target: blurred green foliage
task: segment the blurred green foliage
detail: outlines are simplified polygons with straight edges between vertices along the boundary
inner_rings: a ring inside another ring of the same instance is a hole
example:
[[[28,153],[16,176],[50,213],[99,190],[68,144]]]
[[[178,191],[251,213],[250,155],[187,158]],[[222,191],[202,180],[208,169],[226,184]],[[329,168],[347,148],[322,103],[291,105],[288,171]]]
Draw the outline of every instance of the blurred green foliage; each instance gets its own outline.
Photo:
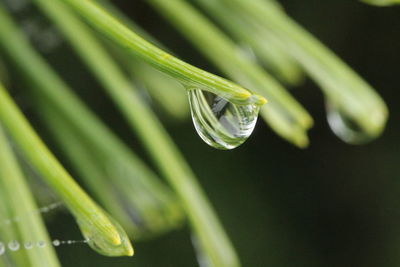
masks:
[[[308,109],[315,119],[316,125],[310,132],[311,145],[307,150],[300,151],[287,144],[271,133],[270,129],[261,123],[247,144],[229,153],[211,150],[196,135],[190,121],[178,121],[168,118],[156,103],[153,107],[160,115],[169,132],[198,176],[222,220],[227,231],[239,253],[243,266],[376,266],[395,267],[400,263],[397,251],[400,246],[398,225],[400,221],[400,185],[399,180],[400,170],[396,162],[400,155],[396,147],[399,124],[395,122],[399,115],[397,84],[396,80],[400,58],[398,51],[400,22],[398,8],[377,9],[354,1],[280,1],[291,16],[330,47],[374,86],[387,102],[393,119],[389,121],[387,131],[377,141],[362,147],[348,146],[333,136],[326,123],[323,96],[317,92],[317,86],[309,80],[305,80],[302,86],[293,90],[293,94]],[[136,257],[127,259],[111,259],[99,256],[84,246],[64,246],[56,249],[64,266],[197,266],[191,243],[189,229],[185,228],[163,235],[157,239],[136,243]],[[61,43],[50,53],[43,53],[73,88],[85,88],[77,92],[109,126],[147,162],[147,157],[141,150],[141,146],[106,95],[98,90],[99,85],[73,55],[66,43]],[[215,73],[220,73],[184,40],[180,35],[142,1],[117,0],[116,4],[150,33],[158,38],[170,49],[189,62]],[[60,213],[49,225],[51,235],[80,239],[71,217]],[[13,81],[12,92],[24,102],[29,102],[22,93],[24,89],[24,83],[19,83],[15,71],[9,71]],[[50,134],[28,105],[25,111],[40,133],[46,137]],[[70,165],[60,150],[58,155],[65,165]],[[45,26],[48,22],[42,17],[37,17]],[[57,151],[57,146],[49,140],[48,144]],[[32,14],[22,14],[28,17]]]

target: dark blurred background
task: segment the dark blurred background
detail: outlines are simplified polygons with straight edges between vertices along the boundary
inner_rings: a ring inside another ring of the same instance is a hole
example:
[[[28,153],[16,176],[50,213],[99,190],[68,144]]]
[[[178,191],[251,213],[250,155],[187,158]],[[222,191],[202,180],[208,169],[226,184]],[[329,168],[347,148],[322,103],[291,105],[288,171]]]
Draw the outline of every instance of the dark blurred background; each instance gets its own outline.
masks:
[[[219,215],[238,252],[245,267],[354,266],[372,267],[381,266],[388,267],[400,266],[400,146],[399,140],[400,96],[397,79],[400,75],[400,7],[380,8],[368,6],[353,0],[305,0],[301,1],[281,0],[287,12],[332,49],[376,88],[386,101],[390,110],[390,118],[387,128],[382,137],[370,144],[362,146],[347,145],[334,136],[326,121],[323,97],[318,87],[309,79],[301,86],[291,91],[314,116],[316,124],[310,133],[311,146],[302,151],[287,143],[275,135],[264,122],[260,120],[254,134],[244,145],[232,151],[219,151],[207,146],[196,134],[190,120],[178,122],[162,117],[167,128],[193,168]],[[64,266],[146,266],[185,267],[197,265],[191,243],[189,230],[185,227],[154,240],[134,244],[137,254],[132,258],[108,258],[100,256],[83,245],[63,246],[57,250]],[[64,52],[70,48],[65,43],[47,57],[70,84],[79,89],[82,96],[115,130],[130,145],[147,159],[140,144],[108,98],[104,95],[85,68],[69,53]],[[140,24],[182,58],[198,66],[218,74],[217,70],[143,1],[115,0],[114,2]],[[53,237],[80,238],[77,228],[70,216],[59,214],[49,225]]]

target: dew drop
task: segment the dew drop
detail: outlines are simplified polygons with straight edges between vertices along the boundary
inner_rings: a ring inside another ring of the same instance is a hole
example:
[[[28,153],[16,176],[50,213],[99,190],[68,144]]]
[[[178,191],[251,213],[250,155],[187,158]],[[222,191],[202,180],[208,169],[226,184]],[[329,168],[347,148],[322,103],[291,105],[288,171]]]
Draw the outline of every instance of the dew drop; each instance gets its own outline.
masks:
[[[4,243],[0,242],[0,255],[3,255],[4,254],[6,249]]]
[[[46,242],[44,241],[38,241],[37,243],[37,247],[42,248],[44,248],[46,246]]]
[[[52,243],[54,247],[57,247],[61,245],[61,242],[57,239],[55,239],[55,241],[54,239]]]
[[[328,123],[335,135],[343,141],[350,144],[359,145],[367,143],[373,140],[375,136],[372,136],[365,132],[354,120],[347,116],[335,105],[327,101],[326,105],[327,113],[327,117]]]
[[[25,249],[29,250],[33,248],[33,243],[31,242],[26,242],[24,245]]]
[[[251,104],[249,105],[240,105],[234,104],[221,97],[199,89],[188,89],[188,94],[193,122],[196,130],[200,137],[209,145],[215,148],[224,150],[233,149],[244,143],[253,131],[257,121],[259,109],[259,106]]]
[[[16,251],[19,250],[20,246],[19,242],[15,240],[12,241],[11,240],[8,244],[8,248],[12,251]]]

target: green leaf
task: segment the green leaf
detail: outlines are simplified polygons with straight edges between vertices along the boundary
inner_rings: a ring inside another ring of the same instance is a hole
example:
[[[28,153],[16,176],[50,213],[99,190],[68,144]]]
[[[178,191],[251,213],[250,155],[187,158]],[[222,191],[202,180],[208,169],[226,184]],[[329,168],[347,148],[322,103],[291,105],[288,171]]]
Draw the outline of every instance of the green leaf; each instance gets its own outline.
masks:
[[[362,2],[367,3],[373,5],[382,6],[386,6],[400,4],[400,0],[361,0]]]
[[[171,184],[179,197],[203,249],[212,260],[213,266],[239,266],[238,259],[231,244],[191,170],[169,136],[156,117],[140,98],[131,83],[123,74],[120,69],[101,46],[84,24],[79,21],[63,6],[61,1],[35,0],[40,5],[59,27],[81,57],[100,82],[104,85],[104,88],[121,110],[132,127],[137,133],[158,167]],[[119,44],[122,40],[128,49],[138,49],[143,52],[137,45],[143,44],[143,40],[137,36],[90,1],[62,1],[68,3],[84,16],[90,24]],[[238,90],[236,85],[208,74],[208,82],[212,81],[222,85],[227,85],[231,88],[230,92],[237,96],[244,92],[255,101],[259,101],[247,91],[243,89]],[[199,71],[171,57],[166,57],[169,59],[162,60],[162,65],[166,64],[172,69],[176,69],[180,75],[188,75],[181,71],[181,67],[185,66],[192,70]],[[152,52],[157,51],[146,42],[145,47],[152,49],[147,59],[159,61]],[[204,76],[194,76],[192,72],[189,77],[202,80]],[[179,65],[168,65],[174,62]],[[219,94],[221,88],[217,86]],[[259,98],[261,103],[263,98]]]
[[[6,219],[15,218],[19,218],[18,222],[11,226],[0,225],[0,228],[6,227],[6,229],[1,229],[0,232],[9,231],[11,227],[18,231],[18,235],[8,241],[17,240],[22,246],[27,242],[35,243],[43,240],[47,245],[39,250],[26,250],[22,247],[21,249],[26,255],[29,265],[23,266],[38,266],[55,267],[60,266],[50,239],[46,231],[44,223],[41,219],[39,214],[35,212],[38,208],[25,180],[24,176],[20,169],[19,165],[2,128],[0,126],[0,189],[3,200],[1,206],[9,205],[9,217]],[[4,223],[4,217],[0,217],[2,220]],[[7,240],[0,238],[2,242]]]
[[[331,51],[327,48],[313,36],[285,14],[282,9],[276,6],[273,2],[260,0],[247,1],[245,0],[218,0],[248,16],[267,28],[282,40],[282,44],[285,44],[287,50],[302,66],[307,73],[320,85],[328,102],[336,107],[341,116],[353,124],[372,139],[378,137],[382,132],[387,121],[388,111],[384,102],[371,86],[358,75]]]
[[[244,85],[269,99],[269,104],[262,107],[261,113],[270,126],[280,135],[291,142],[300,147],[304,147],[308,145],[307,130],[313,125],[313,120],[306,110],[287,92],[284,87],[270,75],[259,65],[241,54],[237,45],[206,18],[190,5],[184,1],[180,0],[171,0],[167,1],[159,0],[148,0],[148,2],[172,23],[176,28],[182,32],[185,37],[217,66],[232,79]]]

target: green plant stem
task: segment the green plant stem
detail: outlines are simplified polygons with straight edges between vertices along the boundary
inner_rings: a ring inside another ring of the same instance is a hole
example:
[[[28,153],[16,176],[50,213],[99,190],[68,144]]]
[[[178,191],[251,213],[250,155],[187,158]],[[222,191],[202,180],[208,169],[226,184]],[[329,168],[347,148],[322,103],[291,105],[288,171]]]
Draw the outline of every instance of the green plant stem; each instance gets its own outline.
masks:
[[[187,118],[189,114],[189,104],[187,98],[187,94],[182,93],[184,89],[181,83],[162,72],[161,72],[145,62],[133,56],[128,56],[120,48],[109,42],[106,42],[114,54],[116,59],[121,63],[132,79],[134,83],[145,88],[157,105],[159,107],[169,115],[175,119],[182,120]]]
[[[319,83],[325,94],[327,99],[334,105],[338,107],[340,112],[358,124],[361,129],[370,136],[374,137],[378,136],[383,130],[386,123],[388,113],[387,108],[384,102],[376,92],[360,77],[333,53],[299,25],[285,14],[282,10],[272,3],[268,1],[256,0],[251,1],[243,0],[218,0],[223,2],[228,6],[234,8],[243,14],[256,21],[276,34],[286,45],[288,51],[303,67],[316,82]]]
[[[97,159],[97,169],[103,169],[102,175],[108,175],[108,183],[114,183],[114,186],[125,191],[120,196],[124,195],[128,197],[127,201],[132,201],[137,209],[138,214],[145,222],[147,229],[155,234],[157,230],[155,214],[162,210],[165,214],[166,220],[171,222],[171,226],[180,224],[184,215],[175,196],[146,166],[135,154],[131,151],[93,114],[55,73],[21,35],[15,25],[9,24],[3,26],[11,27],[0,36],[0,44],[8,56],[16,65],[27,79],[32,90],[33,99],[40,99],[44,106],[50,106],[69,124],[79,133],[79,138],[88,142],[87,146],[93,154],[102,159]],[[35,106],[40,110],[45,107]],[[167,222],[162,226],[167,228]],[[101,197],[106,198],[105,193]],[[135,233],[135,238],[139,237]]]
[[[400,4],[400,0],[360,0],[363,2],[374,5],[381,6],[386,6]]]
[[[175,199],[170,196],[165,194],[165,190],[148,190],[136,182],[132,183],[129,179],[123,181],[120,179],[116,180],[115,176],[130,176],[129,167],[124,169],[124,165],[113,161],[118,159],[113,159],[103,153],[95,147],[83,136],[79,132],[68,119],[64,118],[54,105],[42,101],[38,101],[40,113],[50,130],[55,136],[63,151],[67,156],[85,182],[107,209],[113,213],[121,222],[124,227],[136,240],[150,238],[177,227],[182,223],[183,215],[180,207]],[[110,169],[110,163],[117,164]],[[118,174],[113,175],[115,168]],[[155,179],[151,177],[146,177],[149,179]],[[161,195],[153,196],[158,193]]]
[[[167,114],[175,119],[182,120],[186,119],[190,113],[189,110],[189,105],[186,94],[182,94],[182,85],[177,80],[166,74],[156,69],[137,57],[132,55],[128,56],[121,47],[112,42],[108,41],[106,44],[110,49],[114,56],[124,67],[135,83],[144,87],[161,110],[166,112]],[[170,52],[167,48],[128,17],[116,7],[108,0],[95,0],[117,19],[123,23],[133,31],[139,34],[140,36],[164,50]]]
[[[155,45],[161,49],[166,51],[170,53],[169,49],[166,47],[160,42],[140,26],[137,24],[126,15],[114,5],[113,1],[109,0],[95,0],[96,4],[97,3],[106,10],[107,10],[107,12],[121,23],[122,23],[132,31],[139,35],[140,37],[145,39],[147,41]]]
[[[257,24],[248,22],[242,18],[241,14],[230,8],[218,1],[210,0],[197,0],[196,2],[200,5],[216,20],[225,28],[229,31],[234,38],[242,45],[246,45],[253,51],[258,59],[282,81],[290,85],[297,85],[303,78],[303,73],[300,67],[291,56],[287,54],[282,44],[264,28]]]
[[[45,229],[45,226],[39,215],[35,212],[38,208],[35,203],[35,201],[25,181],[9,143],[2,128],[0,126],[0,183],[4,195],[7,196],[7,200],[13,213],[13,218],[21,218],[21,221],[17,225],[20,235],[20,242],[34,242],[42,241],[46,242],[47,246],[39,251],[29,250],[25,252],[27,255],[31,266],[55,267],[60,266],[53,247],[51,246],[51,242]]]
[[[131,59],[130,63],[127,67],[132,74],[133,79],[145,87],[145,88],[149,93],[151,97],[156,103],[159,106],[171,116],[175,119],[182,120],[187,119],[190,113],[189,110],[189,106],[186,94],[182,94],[182,85],[177,81],[153,68],[153,67],[143,62],[135,61]]]
[[[8,194],[2,185],[0,188],[0,219],[3,223],[0,227],[0,242],[7,248],[9,242],[15,240],[20,240],[20,234],[15,224],[4,226],[4,221],[13,218],[14,215],[10,201],[8,198]],[[6,252],[2,255],[0,257],[0,266],[4,267],[15,266],[24,266],[31,267],[29,259],[27,254],[22,251],[8,253]],[[2,260],[4,264],[1,264]]]
[[[132,78],[135,83],[142,86],[147,90],[151,97],[162,110],[175,119],[182,120],[186,119],[190,113],[189,110],[189,105],[186,94],[182,94],[182,85],[177,80],[166,74],[156,69],[137,57],[132,55],[128,56],[121,47],[112,42],[109,41],[105,43],[115,55],[116,59],[120,62]],[[170,52],[167,48],[128,17],[116,7],[108,0],[95,0],[117,19],[123,23],[133,31],[139,34],[140,36],[164,50]]]
[[[251,93],[242,87],[222,78],[202,70],[184,62],[146,41],[110,15],[96,4],[90,0],[62,0],[71,6],[78,12],[95,28],[106,36],[126,49],[127,53],[133,53],[155,67],[169,74],[175,78],[187,84],[194,85],[218,95],[238,104],[256,104],[261,105],[267,102],[263,97]]]
[[[126,79],[118,68],[85,26],[79,21],[58,1],[36,0],[47,14],[51,17],[100,81],[104,84],[106,90],[121,109],[128,121],[135,130],[157,165],[176,191],[181,200],[198,239],[201,247],[211,261],[212,266],[227,266],[232,267],[239,266],[239,261],[223,229],[190,168],[156,117],[142,101],[128,79]],[[73,1],[63,1],[72,3],[79,10],[93,7],[78,4]],[[93,22],[90,14],[89,19],[92,23],[96,23],[97,17]],[[88,0],[80,3],[90,3]],[[102,10],[100,16],[104,15]]]
[[[96,247],[104,250],[103,253],[112,256],[133,255],[133,249],[124,231],[84,192],[52,154],[32,128],[29,123],[2,85],[0,85],[0,122],[19,146],[22,151],[29,162],[40,174],[47,183],[60,197],[68,207],[77,220],[83,234],[90,237],[89,244]],[[12,55],[14,51],[23,51],[26,44],[22,39],[19,32],[13,22],[11,18],[0,5],[0,43],[5,51]]]
[[[256,63],[239,53],[237,45],[206,18],[190,5],[184,1],[180,0],[171,0],[167,1],[159,0],[146,0],[153,6],[182,32],[187,39],[191,41],[194,45],[216,65],[233,79],[245,85],[252,90],[269,98],[269,104],[263,107],[261,112],[264,118],[275,131],[291,142],[301,147],[307,146],[308,140],[306,132],[312,126],[313,122],[312,118],[302,106],[292,97],[286,91],[276,80],[267,73]]]
[[[42,142],[1,84],[0,85],[0,122],[4,126],[23,152],[25,156],[29,161],[37,170],[50,186],[60,197],[68,207],[77,220],[80,225],[93,240],[90,241],[98,242],[101,247],[105,249],[105,252],[110,252],[109,256],[133,255],[133,250],[129,243],[127,243],[124,233],[119,230],[116,223],[112,222],[106,214],[97,205],[79,186],[70,176]],[[4,25],[4,16],[0,10],[0,25]]]

